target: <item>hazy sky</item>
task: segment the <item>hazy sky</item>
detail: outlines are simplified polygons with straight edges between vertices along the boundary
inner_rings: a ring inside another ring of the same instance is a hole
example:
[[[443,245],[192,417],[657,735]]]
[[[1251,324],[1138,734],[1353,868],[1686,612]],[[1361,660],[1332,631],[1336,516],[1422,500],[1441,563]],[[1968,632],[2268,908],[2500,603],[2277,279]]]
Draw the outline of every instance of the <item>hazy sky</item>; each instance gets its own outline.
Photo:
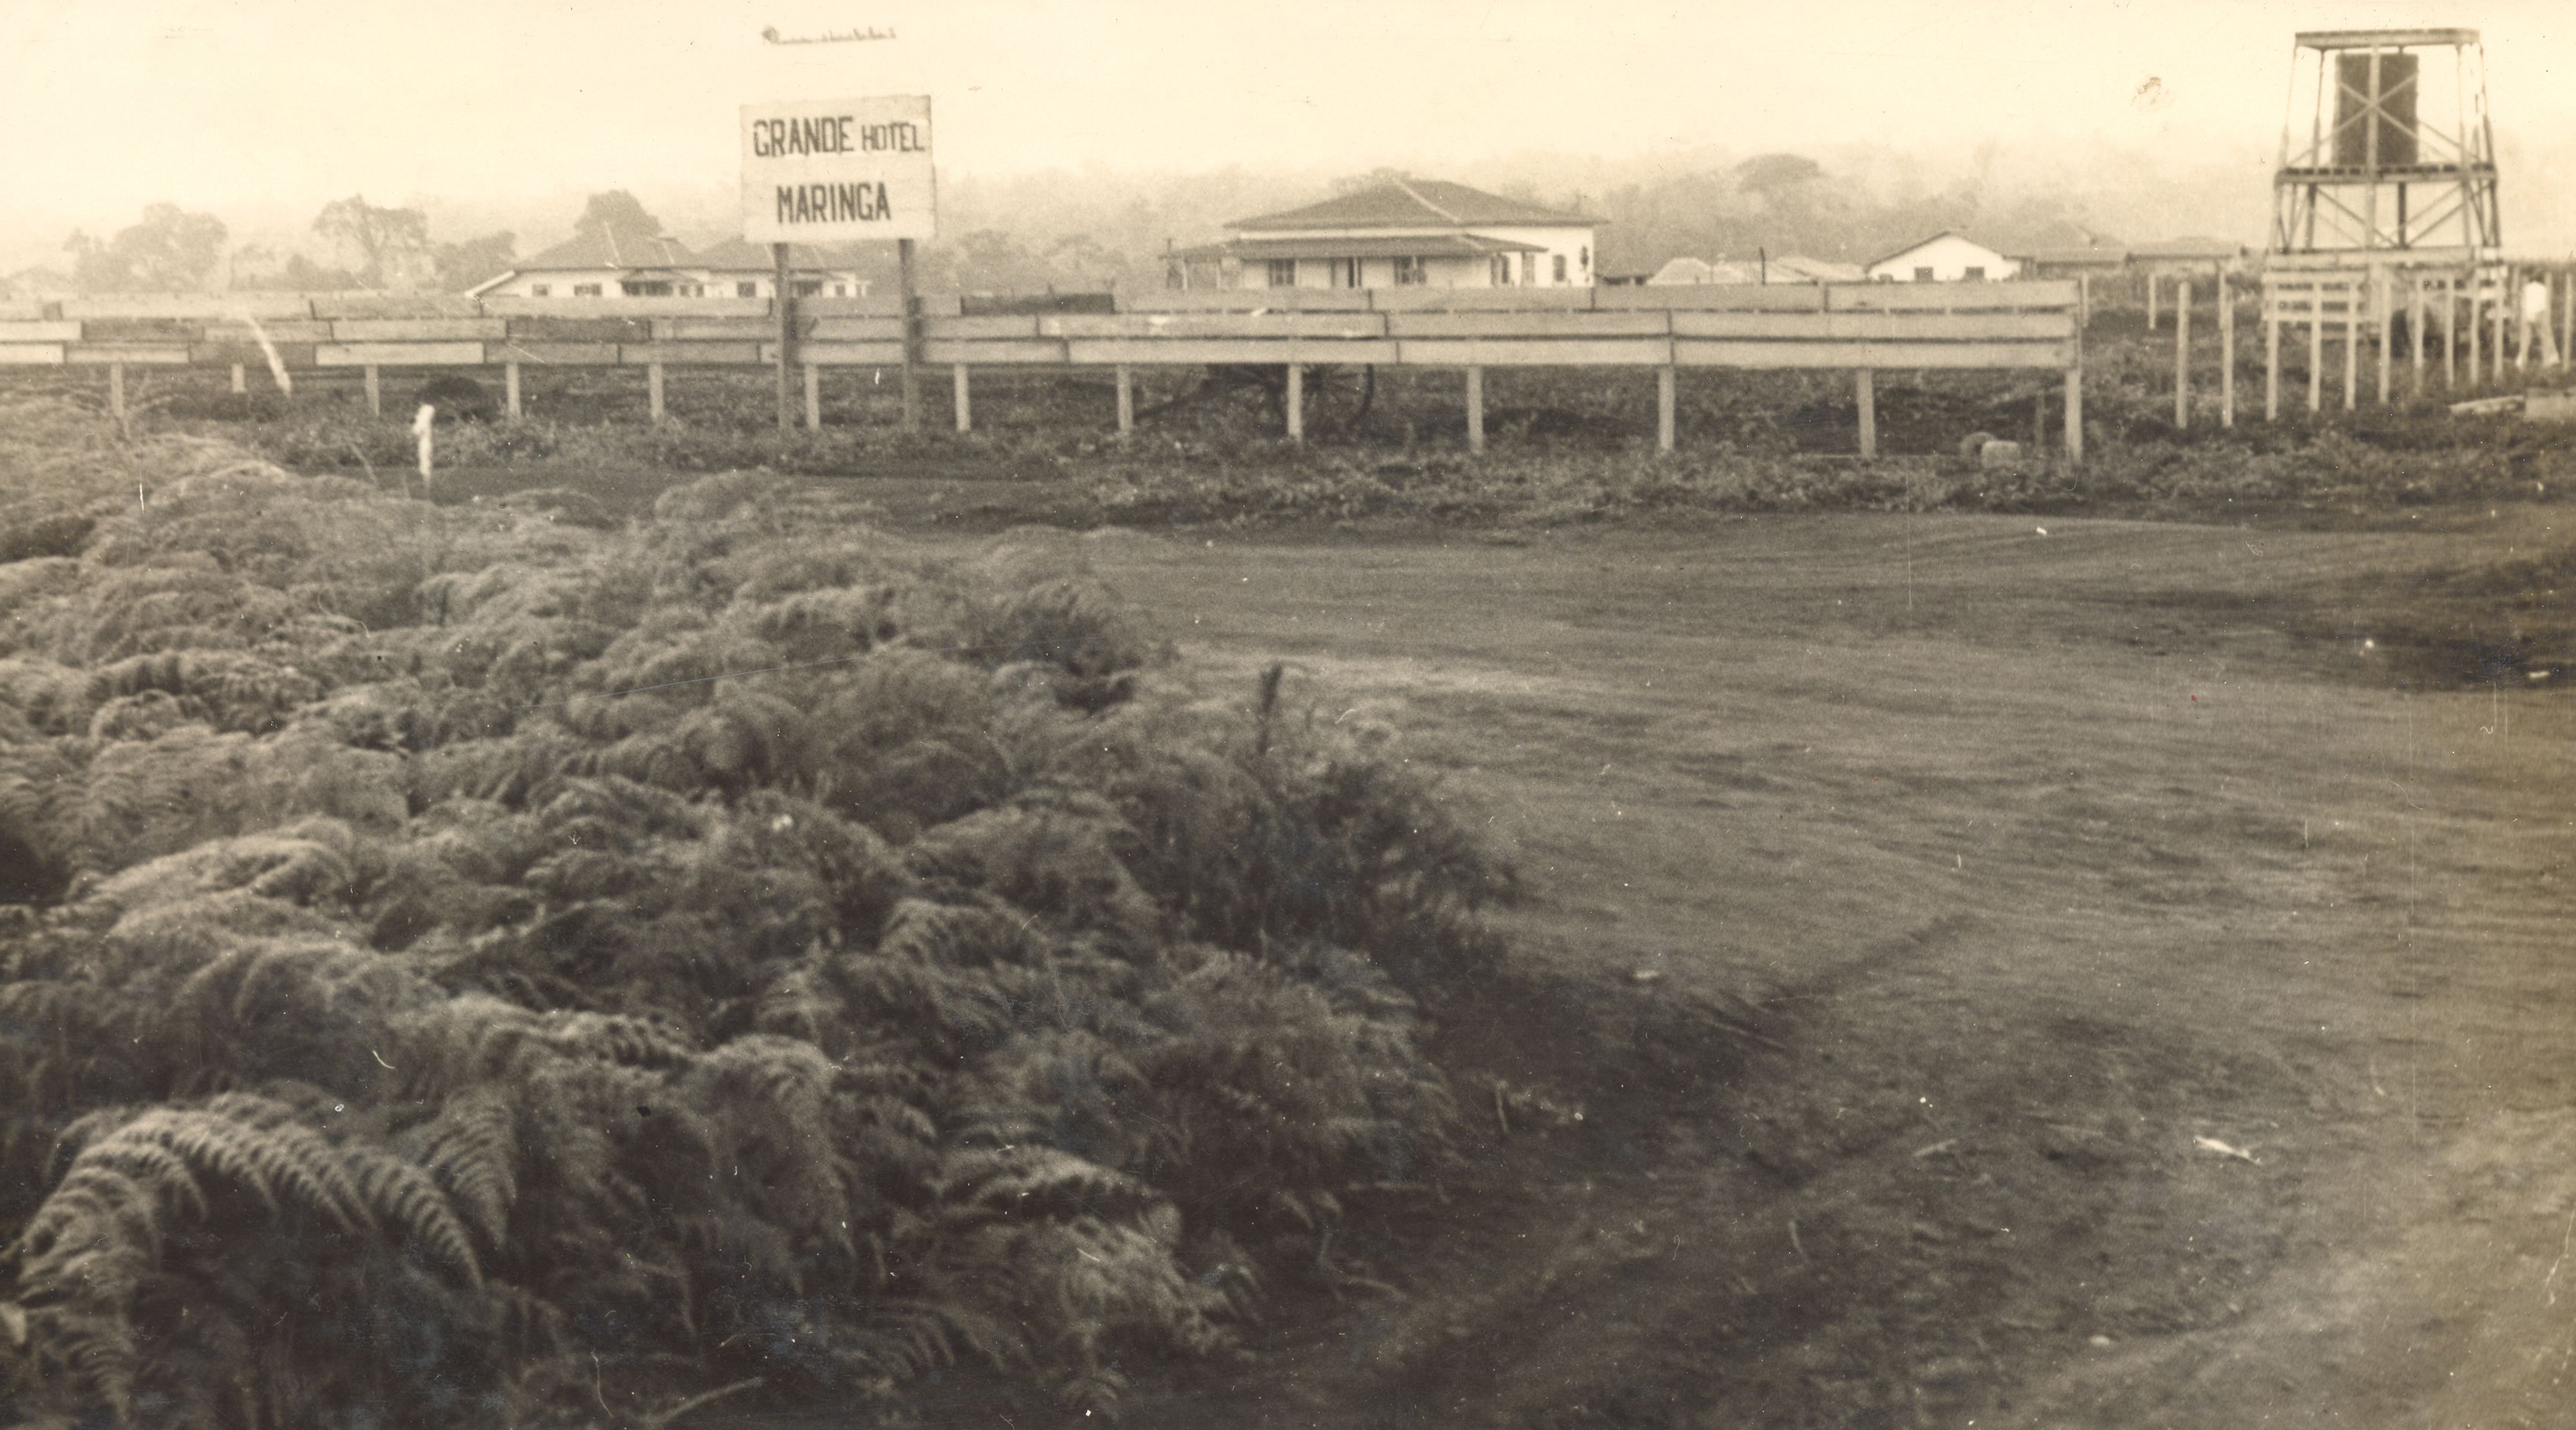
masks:
[[[0,0],[0,228],[72,221],[112,231],[157,199],[213,210],[267,203],[307,210],[355,190],[387,203],[422,194],[497,196],[733,178],[741,102],[900,91],[932,94],[940,163],[955,174],[1103,164],[1123,169],[1455,163],[1524,149],[1621,156],[1669,147],[1794,148],[1861,140],[1934,148],[2038,134],[2269,153],[2280,127],[2292,30],[2435,22],[2483,28],[2500,137],[2576,134],[2576,3],[2564,0],[2447,0],[2436,5],[2235,0],[1831,0],[1677,4],[1616,0],[1146,0],[1116,4],[882,0],[400,0]],[[876,43],[776,47],[759,38],[765,26],[793,36],[875,27],[898,38]]]

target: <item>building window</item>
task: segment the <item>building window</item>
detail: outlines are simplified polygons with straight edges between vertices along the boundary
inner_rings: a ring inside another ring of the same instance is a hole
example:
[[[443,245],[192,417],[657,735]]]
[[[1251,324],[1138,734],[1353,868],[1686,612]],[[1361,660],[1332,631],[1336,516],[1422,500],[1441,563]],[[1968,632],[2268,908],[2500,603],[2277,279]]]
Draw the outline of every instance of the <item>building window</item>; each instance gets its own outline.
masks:
[[[1295,259],[1273,259],[1266,262],[1267,286],[1275,288],[1295,287],[1297,265]]]
[[[1427,265],[1424,259],[1408,256],[1398,256],[1391,259],[1393,283],[1399,286],[1415,286],[1427,284]]]
[[[1537,281],[1537,254],[1525,252],[1521,257],[1521,281],[1523,285],[1535,285]]]
[[[673,296],[673,283],[661,281],[621,281],[621,291],[626,296],[647,296],[664,297]]]
[[[736,297],[747,298],[759,297],[759,284],[755,281],[738,281],[735,285]]]
[[[846,285],[839,283],[832,284],[832,296],[840,297],[847,296]]]
[[[1913,271],[1913,281],[1920,282],[1928,282],[1935,281],[1935,271],[1933,267],[1927,266],[1916,266]]]
[[[820,280],[800,280],[793,280],[792,289],[793,296],[802,297],[819,296],[823,285]]]
[[[532,283],[529,288],[529,295],[533,297],[545,297],[550,295],[550,283]]]
[[[1568,280],[1568,260],[1565,255],[1557,254],[1552,257],[1552,279],[1555,284],[1565,284]]]
[[[1362,261],[1359,257],[1332,261],[1331,270],[1336,285],[1349,290],[1364,287]]]
[[[1509,255],[1497,255],[1490,262],[1490,281],[1493,286],[1509,286],[1512,278],[1512,263]]]
[[[1967,266],[1963,272],[1963,278],[1968,281],[1983,281],[1986,277],[1986,269],[1982,266]]]
[[[574,284],[571,295],[578,297],[594,297],[603,296],[603,285],[598,283]]]
[[[1579,269],[1583,274],[1588,276],[1590,269],[1590,255],[1588,246],[1584,246],[1580,251]]]

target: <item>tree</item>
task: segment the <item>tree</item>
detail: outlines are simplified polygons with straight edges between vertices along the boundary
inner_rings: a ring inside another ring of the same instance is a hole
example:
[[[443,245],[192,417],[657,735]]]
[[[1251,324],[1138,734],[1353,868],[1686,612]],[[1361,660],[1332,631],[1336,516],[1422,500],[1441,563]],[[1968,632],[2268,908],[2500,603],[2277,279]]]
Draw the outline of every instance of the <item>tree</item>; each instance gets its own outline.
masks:
[[[574,226],[576,234],[588,234],[604,230],[621,239],[648,239],[660,236],[665,231],[663,225],[628,191],[620,189],[591,194]]]
[[[461,242],[437,244],[434,255],[437,285],[441,291],[461,292],[509,267],[515,254],[515,235],[506,229]]]
[[[368,287],[414,286],[424,274],[430,254],[427,217],[418,209],[374,207],[358,194],[326,204],[314,222],[313,231],[333,243],[341,257],[357,259],[357,275]]]
[[[1758,155],[1735,166],[1734,175],[1738,188],[1775,205],[1805,185],[1823,178],[1823,168],[1814,160],[1792,153],[1779,152]]]
[[[76,230],[64,247],[75,258],[74,283],[86,291],[132,291],[181,292],[200,288],[218,264],[229,230],[211,215],[186,212],[168,203],[147,206],[140,224],[124,229],[105,243]]]

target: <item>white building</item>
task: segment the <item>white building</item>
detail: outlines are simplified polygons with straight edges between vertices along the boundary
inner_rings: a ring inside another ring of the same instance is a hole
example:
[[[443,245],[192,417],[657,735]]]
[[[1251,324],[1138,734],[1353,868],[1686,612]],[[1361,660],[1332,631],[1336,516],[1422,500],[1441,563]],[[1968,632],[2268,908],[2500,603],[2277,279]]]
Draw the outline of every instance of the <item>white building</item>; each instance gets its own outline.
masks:
[[[582,234],[517,262],[516,266],[467,290],[472,297],[584,297],[703,296],[704,279],[687,270],[696,257],[669,236],[640,239],[620,236],[605,228]]]
[[[1868,277],[1875,281],[1919,282],[1995,281],[2019,276],[2020,262],[1951,231],[1945,231],[1864,265]]]
[[[695,253],[666,235],[643,241],[598,229],[519,261],[518,266],[468,290],[471,296],[564,297],[613,299],[629,297],[775,297],[775,267],[769,246],[732,238]],[[826,247],[793,245],[790,252],[792,279],[797,296],[864,296],[871,286],[844,252]]]
[[[1302,208],[1230,223],[1230,238],[1169,254],[1170,285],[1179,288],[1551,287],[1594,285],[1595,219],[1440,181],[1397,179]]]
[[[775,265],[770,246],[735,238],[698,251],[690,267],[710,295],[745,297],[775,297]],[[796,296],[867,296],[871,281],[862,277],[851,253],[831,245],[790,245],[791,280]]]

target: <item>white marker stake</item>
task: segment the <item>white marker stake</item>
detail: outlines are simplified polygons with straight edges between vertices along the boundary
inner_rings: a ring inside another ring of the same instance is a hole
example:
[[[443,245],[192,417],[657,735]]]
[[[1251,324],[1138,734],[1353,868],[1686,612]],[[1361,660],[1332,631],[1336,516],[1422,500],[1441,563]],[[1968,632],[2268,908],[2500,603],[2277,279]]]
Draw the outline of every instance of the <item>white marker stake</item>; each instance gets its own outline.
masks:
[[[434,439],[436,408],[430,404],[423,404],[418,409],[412,424],[412,429],[417,439],[418,467],[423,480],[425,495],[431,490],[434,470]]]

